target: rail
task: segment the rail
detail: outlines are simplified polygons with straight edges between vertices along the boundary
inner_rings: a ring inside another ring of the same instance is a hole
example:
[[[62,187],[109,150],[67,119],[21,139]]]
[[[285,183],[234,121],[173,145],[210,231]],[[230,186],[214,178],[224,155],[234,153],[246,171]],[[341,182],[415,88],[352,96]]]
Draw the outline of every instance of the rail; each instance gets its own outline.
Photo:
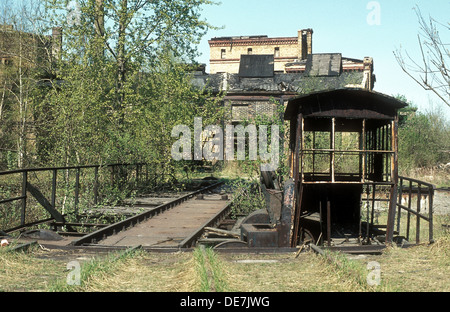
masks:
[[[415,239],[417,244],[420,243],[421,229],[421,220],[428,222],[428,239],[431,244],[433,241],[433,201],[435,189],[435,185],[415,179],[399,176],[398,193],[398,201],[396,205],[398,209],[397,214],[397,232],[400,233],[403,214],[401,212],[406,211],[406,228],[404,231],[405,236],[408,241],[410,240],[412,222],[411,217],[416,216],[415,229]],[[412,204],[415,198],[415,205]]]
[[[82,187],[82,183],[81,178],[83,170],[94,169],[92,178],[92,173],[87,177],[85,182],[91,178],[91,189],[86,190],[86,194],[92,193],[93,198],[91,200],[93,205],[97,205],[99,201],[99,190],[100,186],[99,171],[104,168],[110,170],[110,183],[118,182],[119,171],[126,170],[127,176],[134,176],[136,185],[142,179],[143,171],[143,167],[147,165],[142,163],[134,164],[118,164],[57,167],[19,169],[0,172],[0,179],[2,179],[10,186],[16,190],[16,194],[7,196],[11,192],[0,189],[0,208],[6,204],[11,204],[15,202],[20,202],[20,222],[17,220],[9,220],[8,224],[16,224],[16,226],[7,229],[3,229],[3,232],[8,233],[23,229],[32,226],[48,222],[53,220],[61,223],[65,223],[65,214],[57,209],[58,193],[57,195],[58,183],[58,173],[63,171],[65,175],[65,185],[73,184],[73,191],[65,192],[65,196],[64,200],[68,201],[67,194],[72,192],[73,212],[77,215],[79,206]],[[34,199],[50,213],[51,217],[43,219],[35,216],[27,215],[28,200],[32,198]],[[38,172],[43,173],[47,180],[43,183],[37,178],[41,185],[37,186],[35,182],[31,183],[31,173],[37,174]],[[7,207],[0,210],[5,215],[14,215],[14,207]],[[70,174],[68,173],[75,171],[75,176],[70,182]],[[41,190],[47,191],[50,190],[50,196],[45,196]],[[148,176],[148,170],[146,170],[146,179]],[[51,178],[47,177],[49,173]]]
[[[182,203],[192,198],[197,194],[201,194],[207,191],[223,184],[225,182],[220,181],[180,197],[167,203],[163,204],[152,209],[113,224],[86,235],[78,239],[72,241],[70,245],[79,246],[87,244],[95,244],[109,236],[117,234],[118,232],[126,230],[157,215]],[[193,238],[183,242],[180,246],[180,248],[192,242]]]

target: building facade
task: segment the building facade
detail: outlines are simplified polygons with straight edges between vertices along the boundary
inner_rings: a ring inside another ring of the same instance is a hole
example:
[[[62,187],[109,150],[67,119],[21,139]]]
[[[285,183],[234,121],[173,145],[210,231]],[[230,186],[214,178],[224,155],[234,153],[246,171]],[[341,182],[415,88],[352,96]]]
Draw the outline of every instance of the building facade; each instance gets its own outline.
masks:
[[[216,37],[209,40],[210,52],[210,74],[221,73],[238,73],[240,64],[241,55],[274,55],[274,70],[281,73],[285,72],[285,65],[296,61],[306,59],[307,55],[312,53],[312,29],[298,30],[298,36],[294,37],[284,37],[270,38],[266,35],[256,36]]]

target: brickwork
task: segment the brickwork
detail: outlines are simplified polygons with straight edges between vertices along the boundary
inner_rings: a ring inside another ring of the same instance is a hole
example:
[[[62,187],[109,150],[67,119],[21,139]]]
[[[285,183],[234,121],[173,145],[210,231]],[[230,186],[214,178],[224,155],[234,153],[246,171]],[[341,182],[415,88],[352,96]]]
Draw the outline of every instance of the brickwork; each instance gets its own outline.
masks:
[[[287,37],[269,38],[266,36],[242,37],[230,37],[214,38],[209,41],[210,49],[210,73],[219,73],[223,72],[232,73],[239,73],[239,63],[241,55],[246,54],[274,55],[274,70],[278,72],[285,72],[285,65],[305,58],[307,54],[312,54],[312,29],[298,31],[298,37]]]

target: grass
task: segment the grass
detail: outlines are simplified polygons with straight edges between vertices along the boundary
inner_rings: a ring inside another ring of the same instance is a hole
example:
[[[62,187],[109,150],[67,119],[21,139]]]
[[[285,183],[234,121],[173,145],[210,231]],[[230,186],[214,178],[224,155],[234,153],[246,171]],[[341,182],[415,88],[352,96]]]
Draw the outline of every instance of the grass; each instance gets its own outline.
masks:
[[[33,249],[31,253],[17,252],[7,252],[5,248],[0,248],[0,292],[6,292],[29,291],[37,292],[42,291],[47,291],[49,285],[63,273],[66,268],[66,264],[61,262],[47,259],[41,259],[35,256],[43,251]]]
[[[56,257],[53,251],[36,248],[27,253],[19,252],[6,252],[6,248],[0,250],[0,291],[7,292],[29,291],[36,292],[208,292],[352,292],[450,292],[450,235],[440,237],[433,245],[424,244],[408,248],[389,247],[382,255],[356,257],[337,253],[326,254],[332,261],[311,251],[302,252],[297,258],[295,253],[272,254],[238,254],[218,253],[208,248],[198,248],[191,252],[163,253],[149,253],[141,250],[123,255],[116,253],[104,255],[95,255],[86,259],[80,268],[80,285],[67,285],[67,276],[74,271],[66,266],[71,260],[84,258],[74,254],[68,254],[63,258]],[[366,279],[373,270],[366,265],[371,262],[378,262],[380,270],[380,285],[369,286]]]

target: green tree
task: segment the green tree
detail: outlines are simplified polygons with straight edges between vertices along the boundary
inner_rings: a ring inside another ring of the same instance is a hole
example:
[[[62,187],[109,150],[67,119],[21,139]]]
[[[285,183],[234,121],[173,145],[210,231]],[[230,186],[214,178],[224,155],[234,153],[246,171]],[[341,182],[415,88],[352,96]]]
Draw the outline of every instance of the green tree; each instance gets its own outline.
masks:
[[[0,149],[8,152],[7,159],[15,158],[14,164],[9,162],[8,167],[23,167],[30,164],[32,157],[32,145],[29,141],[34,124],[33,115],[33,95],[36,85],[43,82],[47,76],[48,70],[51,66],[50,60],[52,55],[50,39],[41,32],[39,23],[40,9],[39,3],[32,0],[13,5],[13,1],[4,0],[0,6],[0,53],[3,59],[0,65],[0,136],[1,140]],[[11,157],[12,153],[16,156]]]
[[[425,112],[419,112],[413,103],[409,103],[410,106],[400,112],[401,117],[398,134],[399,140],[399,165],[401,170],[429,167],[433,167],[443,163],[448,163],[450,160],[448,151],[450,150],[450,129],[448,121],[443,113],[438,109],[431,109]],[[404,96],[397,96],[397,97],[408,102]]]
[[[190,80],[191,63],[196,54],[195,45],[211,25],[201,20],[201,7],[212,2],[205,0],[153,1],[129,0],[92,0],[78,1],[77,6],[67,9],[68,1],[48,0],[44,3],[49,13],[49,26],[63,25],[63,48],[54,79],[49,87],[42,89],[38,115],[41,123],[48,122],[39,138],[40,156],[55,164],[113,163],[120,162],[145,162],[153,164],[155,180],[162,181],[173,174],[176,167],[183,164],[171,160],[170,153],[174,140],[171,136],[172,127],[179,124],[193,125],[193,117],[198,116],[211,123],[221,119],[220,100],[210,96],[207,90],[194,89]]]

